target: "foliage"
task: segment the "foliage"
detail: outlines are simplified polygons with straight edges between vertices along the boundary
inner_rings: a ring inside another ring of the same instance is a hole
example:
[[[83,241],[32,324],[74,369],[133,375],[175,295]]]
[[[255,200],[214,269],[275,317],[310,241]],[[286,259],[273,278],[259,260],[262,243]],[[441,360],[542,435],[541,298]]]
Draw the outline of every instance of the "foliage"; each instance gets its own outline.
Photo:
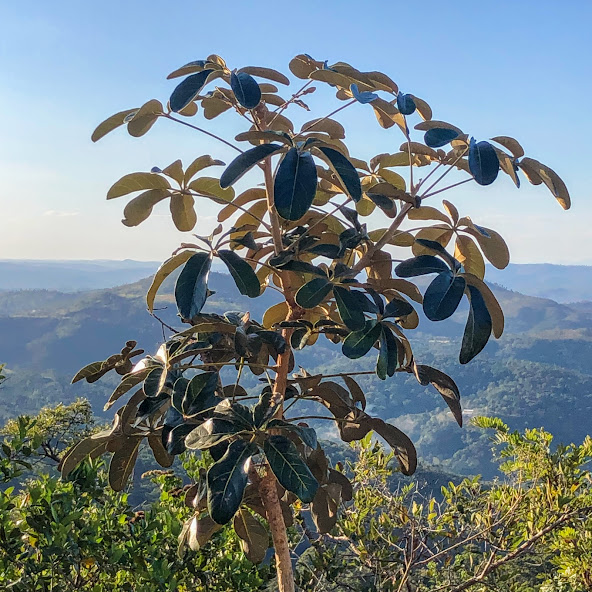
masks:
[[[413,474],[418,463],[414,445],[400,429],[366,413],[366,396],[350,372],[338,375],[344,384],[302,371],[288,377],[295,367],[295,351],[314,345],[320,335],[342,346],[343,356],[356,361],[377,348],[376,376],[383,381],[397,373],[413,373],[421,385],[433,384],[462,426],[459,389],[449,375],[416,361],[405,331],[417,328],[418,315],[410,300],[422,304],[425,315],[434,322],[450,318],[466,295],[469,308],[459,359],[465,365],[481,352],[491,337],[501,337],[505,321],[499,304],[484,281],[484,255],[495,267],[504,268],[510,259],[503,239],[493,230],[475,224],[446,199],[443,212],[423,201],[462,183],[492,184],[502,169],[519,186],[519,170],[534,184],[545,183],[565,210],[571,205],[567,188],[552,169],[528,157],[517,140],[504,136],[478,142],[451,124],[433,120],[430,105],[415,95],[400,92],[397,84],[381,72],[361,72],[342,61],[330,66],[303,54],[290,61],[290,72],[307,82],[288,101],[281,98],[274,83],[289,84],[289,78],[274,70],[252,66],[231,71],[222,58],[215,54],[177,69],[168,78],[184,77],[171,94],[167,109],[157,99],[110,117],[95,130],[94,141],[125,123],[131,136],[141,137],[160,119],[174,120],[216,139],[239,153],[217,179],[201,172],[225,164],[209,155],[198,156],[186,169],[179,159],[163,169],[126,174],[108,190],[107,200],[135,194],[124,210],[124,224],[135,227],[149,217],[156,204],[167,199],[176,229],[189,233],[197,224],[196,199],[219,203],[218,225],[209,236],[196,236],[197,242],[183,243],[157,272],[146,298],[150,313],[160,284],[176,269],[182,267],[174,290],[180,320],[190,328],[174,331],[157,352],[132,366],[136,342],[127,342],[121,353],[84,367],[73,379],[93,382],[114,368],[123,378],[107,403],[107,408],[139,386],[117,413],[112,427],[77,443],[60,462],[64,477],[84,458],[112,452],[108,483],[120,491],[131,474],[142,441],[147,439],[157,461],[166,468],[187,448],[209,450],[214,462],[195,493],[196,514],[186,525],[182,540],[202,525],[233,523],[251,557],[263,557],[268,541],[258,520],[247,520],[251,509],[268,520],[274,544],[281,592],[293,589],[286,526],[292,519],[291,504],[309,503],[321,531],[332,527],[335,506],[348,498],[349,481],[331,471],[312,427],[297,422],[320,415],[286,415],[296,404],[315,402],[330,413],[344,442],[358,441],[374,430],[392,447],[403,474]],[[352,156],[344,141],[345,128],[332,116],[355,105],[373,109],[381,128],[398,127],[405,139],[395,154],[377,154],[367,161]],[[281,292],[282,301],[268,309],[259,323],[248,313],[211,314],[203,311],[209,296],[208,277],[215,257],[227,267],[240,293],[253,299],[269,288]],[[342,105],[326,115],[303,123],[299,132],[285,113],[289,107],[311,110],[302,98],[316,91],[315,82],[335,88]],[[246,127],[234,140],[252,144],[248,150],[176,117],[194,117],[201,108],[207,120],[231,109]],[[246,370],[267,382],[251,407],[245,405],[251,398],[239,382]],[[234,187],[256,171],[261,173],[265,186],[249,185],[237,196]],[[409,279],[436,273],[423,297]],[[435,189],[448,172],[462,172],[462,181]],[[394,260],[390,247],[411,248],[411,259]],[[417,112],[422,120],[414,128],[424,134],[424,143],[417,141],[408,124]],[[436,221],[435,225],[402,231],[405,221]],[[426,167],[427,173],[417,181],[413,170]],[[455,236],[454,255],[445,249]],[[234,366],[238,373],[231,381],[227,371]],[[386,221],[385,229],[376,224],[377,217]],[[395,168],[408,173],[407,180]]]

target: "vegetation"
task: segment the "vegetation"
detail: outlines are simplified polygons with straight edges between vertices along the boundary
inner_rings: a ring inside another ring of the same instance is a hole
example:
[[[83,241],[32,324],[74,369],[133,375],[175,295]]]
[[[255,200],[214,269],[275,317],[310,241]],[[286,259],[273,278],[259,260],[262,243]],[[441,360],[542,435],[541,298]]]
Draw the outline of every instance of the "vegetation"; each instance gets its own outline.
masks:
[[[108,475],[111,488],[121,491],[131,474],[142,442],[147,439],[157,461],[166,468],[186,449],[208,450],[214,462],[197,486],[193,503],[196,510],[183,529],[182,541],[232,522],[249,560],[262,561],[269,545],[268,533],[254,513],[266,519],[271,532],[280,592],[295,590],[287,529],[296,506],[307,503],[321,533],[333,527],[336,505],[347,500],[350,483],[340,471],[330,470],[314,429],[302,421],[330,416],[344,442],[358,441],[374,431],[390,444],[404,474],[413,474],[417,464],[416,450],[408,436],[396,427],[366,412],[366,395],[353,377],[369,371],[311,375],[304,369],[293,375],[296,351],[315,344],[320,335],[341,346],[343,356],[355,361],[378,349],[374,372],[381,381],[400,373],[412,373],[421,385],[433,384],[462,426],[459,389],[443,371],[416,362],[405,331],[416,328],[420,318],[410,301],[421,303],[427,319],[439,322],[453,315],[466,295],[469,310],[458,361],[465,365],[483,350],[492,334],[499,339],[505,324],[499,303],[484,281],[484,256],[497,268],[508,266],[509,254],[503,239],[493,230],[475,224],[446,199],[443,212],[424,201],[466,182],[491,185],[501,169],[519,186],[519,171],[533,184],[545,184],[565,210],[571,205],[567,187],[552,169],[527,156],[517,140],[499,135],[492,141],[476,141],[454,125],[432,119],[432,110],[424,100],[399,90],[398,85],[382,72],[362,72],[343,62],[330,65],[301,54],[290,62],[291,73],[307,82],[287,100],[280,98],[275,84],[290,84],[285,74],[267,68],[249,67],[231,71],[217,54],[176,69],[168,78],[184,77],[171,94],[167,109],[156,99],[108,118],[93,132],[94,142],[124,123],[132,136],[141,137],[160,119],[174,121],[205,134],[239,153],[218,178],[203,176],[202,170],[225,164],[209,155],[199,156],[185,169],[179,159],[165,168],[125,175],[108,190],[108,200],[142,191],[124,209],[124,224],[135,227],[149,217],[155,204],[168,199],[173,222],[179,231],[190,232],[196,223],[195,199],[209,199],[222,206],[211,234],[183,244],[159,269],[147,293],[147,308],[154,314],[155,295],[165,278],[182,265],[175,287],[175,303],[186,330],[173,329],[155,356],[145,356],[132,339],[107,360],[86,365],[73,379],[92,383],[113,370],[123,378],[105,405],[109,408],[133,389],[138,388],[118,411],[112,426],[77,443],[60,461],[62,476],[67,477],[84,458],[112,452]],[[375,155],[366,161],[353,157],[344,141],[345,129],[333,116],[355,106],[373,110],[381,127],[400,129],[404,138],[398,152]],[[217,257],[228,269],[242,295],[257,299],[265,289],[276,290],[282,298],[257,321],[250,313],[205,314],[210,268]],[[286,110],[310,110],[307,97],[316,91],[315,82],[336,88],[341,107],[303,124],[298,133]],[[234,140],[252,144],[248,150],[182,119],[197,115],[199,108],[209,120],[229,110],[236,113],[245,127]],[[263,377],[264,385],[253,406],[240,380],[246,372]],[[259,172],[265,186],[253,183],[236,197],[233,187],[245,174]],[[436,274],[423,295],[409,278]],[[412,258],[393,259],[390,246],[411,249]],[[401,225],[407,221],[436,221],[432,226],[403,230]],[[422,144],[408,128],[416,112],[423,120],[414,127],[424,135]],[[453,171],[461,172],[461,179],[443,187]],[[445,250],[454,238],[454,255]],[[407,179],[393,169],[407,170]],[[314,403],[323,411],[310,411]],[[428,171],[418,179],[419,168]]]
[[[553,446],[551,434],[542,430],[511,431],[498,419],[478,418],[478,429],[491,429],[505,479],[489,484],[473,478],[451,482],[430,494],[414,480],[401,485],[391,467],[393,456],[367,436],[354,446],[345,470],[351,481],[351,488],[345,484],[347,502],[331,507],[331,530],[323,535],[304,505],[298,505],[294,523],[288,533],[297,550],[296,579],[300,590],[320,592],[496,590],[502,592],[583,592],[592,586],[592,481],[589,471],[592,443],[588,437],[581,446]],[[149,471],[143,478],[154,483],[159,493],[157,500],[134,507],[128,493],[117,493],[107,486],[107,468],[101,458],[85,461],[64,480],[57,479],[51,458],[48,464],[27,464],[27,460],[46,456],[40,438],[39,420],[46,422],[52,416],[74,427],[64,433],[64,443],[79,434],[77,408],[46,409],[37,417],[19,417],[7,427],[0,458],[2,483],[20,474],[18,486],[0,490],[0,584],[3,589],[27,592],[55,590],[93,592],[112,590],[202,592],[276,590],[278,586],[267,555],[262,565],[256,566],[243,555],[244,543],[231,528],[210,524],[213,533],[199,529],[189,535],[189,549],[177,542],[186,538],[181,525],[194,513],[195,487],[212,462],[205,453],[184,453],[179,471]],[[97,430],[91,417],[87,429]]]

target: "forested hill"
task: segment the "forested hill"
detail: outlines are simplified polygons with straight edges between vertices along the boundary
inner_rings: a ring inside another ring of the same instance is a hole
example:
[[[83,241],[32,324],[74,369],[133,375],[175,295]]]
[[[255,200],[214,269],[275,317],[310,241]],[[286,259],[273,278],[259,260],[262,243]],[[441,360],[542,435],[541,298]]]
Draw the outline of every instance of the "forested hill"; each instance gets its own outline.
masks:
[[[431,323],[422,318],[419,329],[409,333],[418,361],[439,367],[453,376],[461,389],[466,418],[476,414],[498,415],[514,428],[543,426],[555,434],[558,441],[579,441],[592,430],[592,365],[592,304],[569,305],[521,294],[493,286],[506,314],[506,333],[500,341],[492,341],[478,358],[465,367],[457,363],[466,310],[460,310],[450,321]],[[69,385],[70,378],[82,365],[102,359],[119,350],[126,340],[134,339],[149,352],[153,352],[162,338],[162,326],[146,312],[144,298],[150,279],[114,288],[74,293],[43,290],[0,291],[0,360],[9,367],[9,378],[0,394],[0,421],[15,414],[35,411],[43,405],[87,396],[99,415],[107,397],[116,384],[116,377],[109,377],[92,385]],[[430,388],[420,387],[412,376],[397,375],[385,382],[368,378],[361,382],[369,394],[370,411],[393,421],[412,436],[424,461],[461,473],[481,472],[491,477],[489,445],[482,432],[467,426],[459,430],[438,395]],[[229,276],[212,272],[210,284],[215,293],[208,301],[206,311],[249,310],[258,319],[274,300],[274,292],[264,298],[247,301],[240,296]],[[336,347],[325,340],[319,340],[319,348],[303,351],[297,361],[309,370],[340,371],[351,369],[352,361],[341,358]],[[158,304],[157,314],[168,323],[178,326],[172,295],[172,281],[168,281]],[[360,369],[372,368],[374,355],[359,361]],[[246,386],[254,387],[257,381],[247,379]]]

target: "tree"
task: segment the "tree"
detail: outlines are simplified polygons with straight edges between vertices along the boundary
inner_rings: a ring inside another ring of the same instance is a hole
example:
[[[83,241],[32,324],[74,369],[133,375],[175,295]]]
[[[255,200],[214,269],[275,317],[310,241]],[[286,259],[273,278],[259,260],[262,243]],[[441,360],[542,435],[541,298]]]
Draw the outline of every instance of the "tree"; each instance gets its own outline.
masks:
[[[302,421],[331,419],[346,443],[375,432],[392,446],[403,473],[412,475],[418,462],[412,441],[396,427],[366,413],[366,396],[353,377],[361,372],[311,376],[303,369],[293,374],[298,350],[314,345],[320,335],[341,347],[343,355],[355,361],[377,348],[376,376],[383,381],[401,372],[413,373],[422,385],[434,385],[462,425],[459,388],[440,370],[416,363],[406,331],[416,328],[420,317],[410,301],[422,306],[427,319],[439,322],[453,315],[465,295],[470,306],[459,359],[465,365],[485,347],[492,333],[498,339],[503,331],[503,312],[484,280],[484,256],[499,269],[508,265],[509,252],[499,233],[474,223],[446,199],[440,211],[429,199],[463,183],[492,184],[502,170],[519,187],[522,172],[533,185],[545,184],[565,210],[571,205],[566,185],[551,168],[527,156],[518,141],[505,135],[478,142],[454,125],[433,119],[430,106],[417,96],[401,92],[393,79],[378,71],[362,72],[343,62],[330,65],[299,54],[288,64],[293,76],[306,81],[287,101],[279,96],[277,86],[290,84],[284,73],[261,67],[229,68],[221,57],[215,55],[186,64],[168,76],[183,79],[172,92],[166,109],[158,99],[116,114],[97,126],[92,141],[125,124],[132,137],[144,136],[158,120],[174,121],[210,137],[239,154],[227,165],[209,155],[200,156],[185,168],[179,159],[165,168],[125,175],[108,190],[107,200],[138,193],[124,208],[123,224],[134,227],[149,217],[155,204],[168,199],[173,222],[180,231],[190,232],[196,224],[196,198],[220,204],[217,228],[180,246],[157,272],[147,295],[147,309],[154,314],[155,295],[165,278],[182,266],[175,285],[176,306],[185,331],[166,326],[172,332],[157,352],[134,365],[131,359],[143,353],[131,341],[116,355],[83,368],[74,379],[92,382],[113,369],[123,377],[107,404],[107,408],[136,387],[128,402],[116,412],[113,427],[79,442],[61,461],[64,477],[85,457],[112,452],[109,475],[111,487],[121,490],[132,471],[141,442],[147,439],[157,461],[166,468],[186,449],[208,451],[215,462],[195,485],[194,514],[181,535],[188,540],[232,521],[250,560],[261,561],[270,541],[260,518],[265,519],[271,531],[280,592],[295,590],[286,526],[292,522],[292,504],[309,504],[320,533],[335,525],[337,504],[348,497],[349,482],[341,472],[331,469],[313,428]],[[281,300],[257,320],[246,313],[209,314],[203,311],[209,295],[208,276],[214,257],[226,265],[242,295],[256,299],[265,289],[278,291]],[[373,110],[380,127],[402,132],[404,140],[397,151],[362,160],[351,155],[337,114],[350,109]],[[315,85],[332,87],[342,105],[302,124],[298,133],[286,110],[308,113],[307,96],[318,91]],[[189,122],[201,110],[208,121],[229,110],[244,126],[233,142]],[[264,378],[258,393],[247,392],[240,382],[246,371]],[[436,274],[423,296],[409,278]],[[393,258],[393,249],[411,249],[413,257],[402,260]],[[202,170],[224,166],[221,177],[204,176]],[[421,227],[402,229],[407,220]],[[331,415],[312,410],[315,403]]]

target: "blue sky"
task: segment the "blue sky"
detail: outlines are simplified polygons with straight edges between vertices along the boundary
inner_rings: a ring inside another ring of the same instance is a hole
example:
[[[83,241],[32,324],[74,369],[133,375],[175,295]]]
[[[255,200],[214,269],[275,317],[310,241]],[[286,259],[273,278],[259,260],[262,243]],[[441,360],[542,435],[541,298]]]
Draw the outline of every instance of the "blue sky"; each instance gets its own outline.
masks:
[[[180,156],[185,163],[205,152],[226,160],[232,155],[207,139],[167,122],[158,122],[149,135],[135,140],[121,130],[92,145],[89,134],[102,119],[119,110],[136,107],[153,97],[165,102],[175,84],[165,76],[179,65],[218,52],[231,66],[264,65],[288,72],[287,64],[294,55],[305,52],[323,60],[349,62],[360,68],[386,71],[405,90],[429,101],[437,118],[455,123],[479,139],[508,134],[520,139],[528,155],[553,167],[567,182],[574,206],[566,214],[544,187],[517,189],[505,178],[484,190],[472,184],[446,196],[477,222],[500,230],[510,245],[514,262],[592,263],[592,207],[588,158],[592,124],[588,103],[592,92],[592,36],[589,31],[592,2],[582,1],[408,2],[299,1],[290,3],[113,1],[89,2],[35,0],[26,4],[3,3],[0,27],[0,202],[2,206],[0,258],[98,258],[162,260],[186,237],[175,231],[165,208],[141,226],[130,230],[119,223],[125,200],[104,201],[107,188],[124,173],[165,166]],[[354,155],[364,157],[383,151],[396,152],[402,137],[378,127],[369,107],[359,106],[347,114],[348,135]],[[206,205],[200,209],[199,231],[213,222],[214,210]],[[324,96],[316,100],[321,116],[332,109]],[[234,135],[230,117],[218,120],[223,131]]]

